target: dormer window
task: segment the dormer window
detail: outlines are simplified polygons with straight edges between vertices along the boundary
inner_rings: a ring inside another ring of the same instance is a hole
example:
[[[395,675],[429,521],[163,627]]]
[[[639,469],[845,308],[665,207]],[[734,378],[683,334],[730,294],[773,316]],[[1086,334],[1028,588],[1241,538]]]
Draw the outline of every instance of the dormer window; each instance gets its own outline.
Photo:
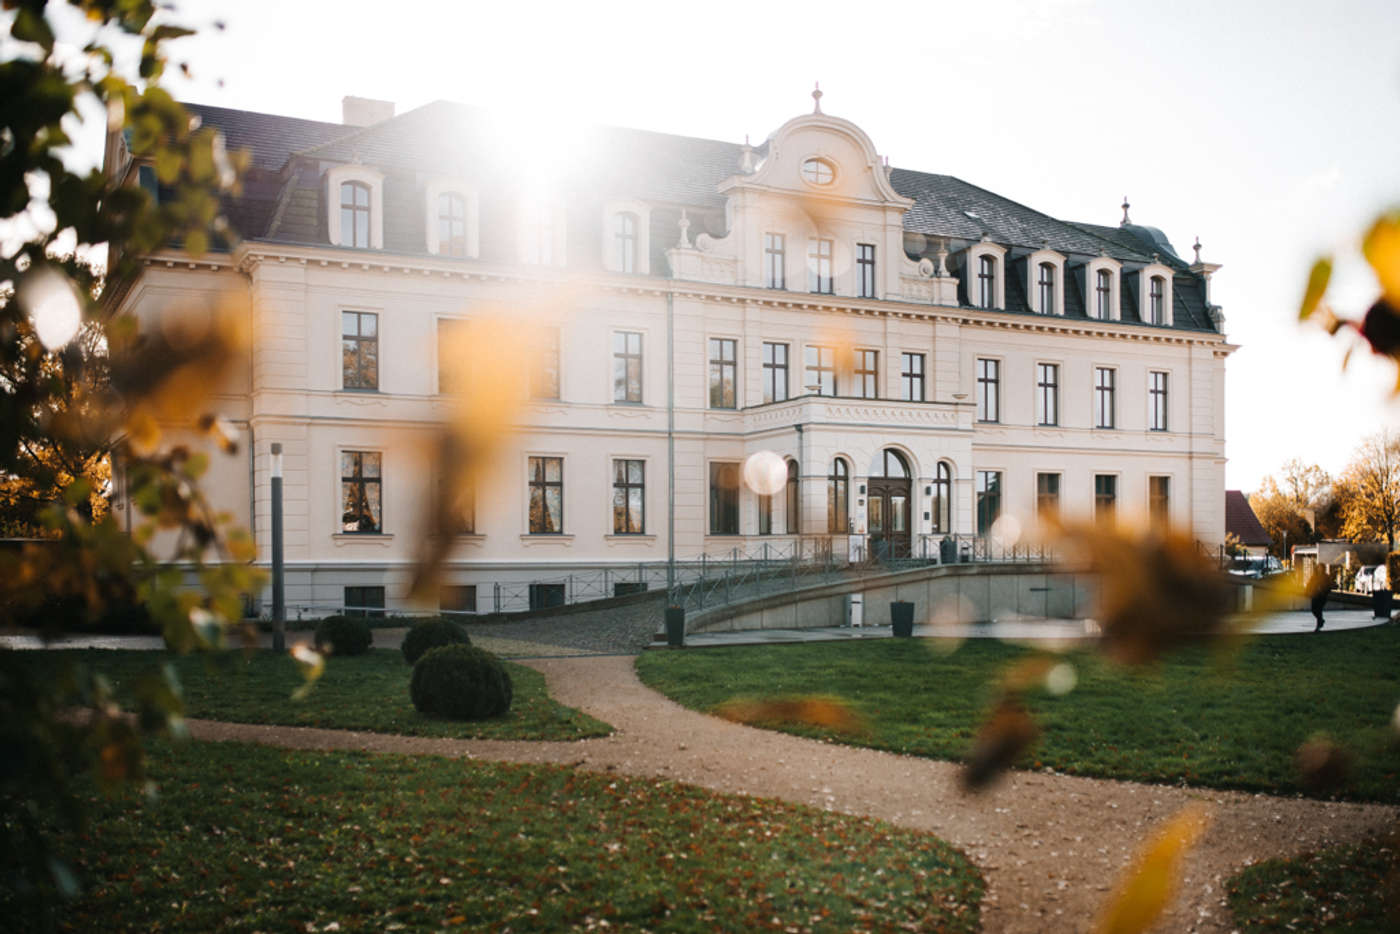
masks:
[[[371,190],[368,184],[357,182],[345,182],[340,185],[340,232],[338,245],[359,248],[370,248]]]
[[[996,271],[997,261],[995,257],[988,255],[984,255],[979,258],[978,269],[978,307],[989,308],[994,306],[996,294]]]
[[[1112,316],[1112,297],[1113,275],[1111,271],[1106,269],[1099,269],[1096,274],[1095,281],[1094,317],[1103,320],[1110,320]]]
[[[465,197],[455,191],[439,195],[437,201],[438,223],[438,254],[446,256],[464,258],[468,256],[467,228],[467,205]]]
[[[1039,309],[1042,314],[1056,314],[1055,266],[1050,263],[1040,263],[1038,283],[1039,291]]]
[[[613,234],[616,266],[617,272],[632,273],[636,271],[637,261],[637,216],[629,212],[622,212],[615,215]]]
[[[830,185],[835,179],[835,166],[830,162],[819,157],[805,160],[802,166],[802,176],[804,180],[814,185],[823,186]]]
[[[1165,323],[1164,301],[1165,287],[1165,279],[1160,276],[1153,276],[1150,280],[1149,305],[1149,324],[1160,325]]]

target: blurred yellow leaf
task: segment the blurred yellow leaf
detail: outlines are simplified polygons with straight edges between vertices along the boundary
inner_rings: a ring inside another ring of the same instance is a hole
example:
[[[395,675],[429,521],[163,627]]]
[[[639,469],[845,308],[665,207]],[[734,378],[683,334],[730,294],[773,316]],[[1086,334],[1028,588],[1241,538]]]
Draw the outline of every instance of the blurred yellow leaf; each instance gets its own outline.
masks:
[[[1386,302],[1393,308],[1400,308],[1400,210],[1393,210],[1379,217],[1365,235],[1363,242],[1363,254],[1376,273]]]
[[[325,660],[323,655],[304,642],[299,642],[290,647],[289,654],[297,664],[304,683],[293,692],[292,700],[302,700],[310,693],[315,683],[324,673]]]
[[[155,420],[147,409],[139,408],[131,413],[126,426],[129,443],[134,453],[140,456],[150,456],[155,452],[160,442],[161,432]]]
[[[1299,320],[1307,320],[1316,309],[1326,291],[1332,271],[1332,258],[1323,256],[1316,260],[1310,270],[1304,296],[1300,307]]]
[[[1147,930],[1158,919],[1169,903],[1179,879],[1182,857],[1199,839],[1208,824],[1208,813],[1202,805],[1189,805],[1174,816],[1140,849],[1120,881],[1096,927],[1097,934],[1133,934]]]
[[[843,733],[856,733],[865,728],[864,720],[842,700],[836,698],[812,697],[755,700],[733,700],[720,705],[715,711],[719,716],[737,722],[750,724],[777,723],[815,726]]]

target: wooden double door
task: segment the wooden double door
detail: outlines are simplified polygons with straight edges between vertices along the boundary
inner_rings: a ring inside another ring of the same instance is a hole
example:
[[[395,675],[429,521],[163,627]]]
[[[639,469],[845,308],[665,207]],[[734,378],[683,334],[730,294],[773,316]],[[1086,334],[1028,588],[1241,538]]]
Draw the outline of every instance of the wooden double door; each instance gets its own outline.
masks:
[[[868,479],[867,500],[867,531],[871,556],[878,560],[909,557],[911,545],[911,480],[908,467],[901,456],[893,450],[885,450],[878,469],[884,476],[872,476]]]

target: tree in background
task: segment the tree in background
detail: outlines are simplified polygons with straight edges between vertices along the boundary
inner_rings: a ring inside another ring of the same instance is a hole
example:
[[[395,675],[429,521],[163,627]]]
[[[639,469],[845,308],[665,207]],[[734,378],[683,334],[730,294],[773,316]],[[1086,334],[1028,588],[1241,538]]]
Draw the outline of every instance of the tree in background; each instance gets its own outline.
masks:
[[[188,428],[231,451],[238,442],[225,421],[203,406],[246,349],[246,322],[232,315],[210,315],[195,331],[141,333],[134,321],[114,316],[98,292],[121,294],[142,256],[176,240],[194,257],[230,235],[220,217],[221,198],[237,188],[243,157],[226,153],[218,133],[199,128],[161,85],[169,43],[191,33],[152,0],[68,0],[86,35],[83,46],[57,44],[47,0],[5,0],[3,19],[12,40],[0,65],[0,214],[8,241],[0,256],[0,517],[7,535],[43,538],[0,549],[0,621],[50,637],[76,626],[104,626],[116,616],[131,619],[135,607],[177,650],[216,647],[242,612],[242,594],[261,590],[251,541],[210,508],[198,485],[209,455],[186,444],[172,443],[167,430]],[[144,779],[140,732],[180,728],[179,691],[171,673],[157,669],[130,687],[138,718],[124,716],[106,678],[70,664],[42,676],[0,651],[0,886],[43,913],[77,885],[48,842],[53,828],[77,821],[72,781],[85,771],[108,783]],[[131,160],[111,173],[73,170],[65,161],[74,125],[95,114],[123,136]],[[122,463],[133,528],[120,528],[105,505],[113,458]],[[131,181],[135,165],[150,165],[161,185],[159,202]],[[150,546],[160,531],[175,543],[157,556]],[[103,274],[87,263],[111,244]]]
[[[1386,541],[1391,550],[1395,549],[1397,533],[1400,528],[1400,437],[1387,429],[1364,440],[1357,449],[1338,486],[1337,492],[1343,524],[1342,532],[1345,537],[1360,541]]]
[[[1317,515],[1325,514],[1331,502],[1332,481],[1329,475],[1317,465],[1306,464],[1295,457],[1281,467],[1277,479],[1272,475],[1265,478],[1257,491],[1249,495],[1250,506],[1272,540],[1270,551],[1286,560],[1288,546],[1317,541]]]

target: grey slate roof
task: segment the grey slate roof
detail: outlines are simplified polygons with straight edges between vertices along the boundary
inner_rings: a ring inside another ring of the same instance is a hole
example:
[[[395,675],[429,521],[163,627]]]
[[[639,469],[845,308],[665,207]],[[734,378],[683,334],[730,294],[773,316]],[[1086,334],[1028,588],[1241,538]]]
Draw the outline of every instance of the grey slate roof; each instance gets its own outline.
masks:
[[[254,157],[241,199],[227,205],[229,220],[245,238],[320,245],[328,242],[323,172],[331,165],[354,162],[370,165],[384,173],[384,249],[409,254],[426,252],[423,186],[428,175],[478,179],[481,230],[510,230],[520,190],[538,187],[539,177],[521,178],[520,141],[483,110],[439,100],[365,128],[198,105],[185,105],[205,123],[222,128],[230,148],[250,148]],[[1174,328],[1214,331],[1205,306],[1204,285],[1171,250],[1161,232],[1144,226],[1112,227],[1060,220],[951,176],[894,168],[889,179],[897,192],[916,201],[903,220],[907,233],[928,235],[921,253],[932,256],[938,238],[948,238],[954,253],[985,236],[1008,248],[1007,311],[1029,313],[1023,283],[1025,254],[1046,245],[1071,257],[1063,311],[1069,317],[1085,317],[1084,285],[1074,273],[1076,260],[1104,253],[1124,263],[1129,271],[1151,261],[1154,252],[1174,271]],[[651,204],[652,270],[665,270],[664,251],[675,243],[680,210],[688,210],[692,237],[702,231],[723,235],[725,200],[717,185],[740,170],[743,146],[733,143],[623,128],[596,127],[579,130],[557,170],[557,186],[568,207],[570,260],[597,264],[602,253],[601,209],[605,201],[626,197]],[[511,262],[512,237],[482,237],[482,260]],[[1121,287],[1122,321],[1139,324],[1135,276],[1125,275]],[[754,147],[756,161],[765,153],[767,143]],[[918,249],[917,240],[906,237],[906,249]]]

